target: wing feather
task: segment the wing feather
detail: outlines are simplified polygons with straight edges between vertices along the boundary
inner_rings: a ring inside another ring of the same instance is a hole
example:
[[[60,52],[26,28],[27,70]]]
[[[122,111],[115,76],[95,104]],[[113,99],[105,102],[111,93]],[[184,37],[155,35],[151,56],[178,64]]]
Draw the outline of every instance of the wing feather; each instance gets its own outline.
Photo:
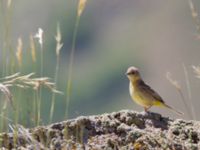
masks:
[[[140,88],[140,89],[144,95],[147,95],[145,96],[152,100],[160,101],[160,102],[164,103],[164,102],[161,96],[148,85],[143,81],[141,79],[138,84],[138,88]]]

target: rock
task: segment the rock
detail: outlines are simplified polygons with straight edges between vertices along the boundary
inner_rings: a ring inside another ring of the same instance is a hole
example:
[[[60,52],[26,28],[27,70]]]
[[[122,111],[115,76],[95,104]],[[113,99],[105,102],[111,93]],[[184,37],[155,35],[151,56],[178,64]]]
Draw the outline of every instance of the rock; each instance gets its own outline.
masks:
[[[200,149],[200,122],[196,121],[188,121],[180,119],[175,120],[162,116],[159,114],[150,112],[148,113],[143,113],[127,110],[122,110],[122,111],[94,116],[84,116],[73,119],[45,126],[36,127],[31,129],[26,129],[21,126],[16,126],[16,132],[12,133],[0,133],[1,145],[1,149],[27,149],[31,150],[38,149],[73,150],[77,149],[90,150],[118,150],[116,149],[125,150],[135,150],[158,149],[189,150],[196,150]]]

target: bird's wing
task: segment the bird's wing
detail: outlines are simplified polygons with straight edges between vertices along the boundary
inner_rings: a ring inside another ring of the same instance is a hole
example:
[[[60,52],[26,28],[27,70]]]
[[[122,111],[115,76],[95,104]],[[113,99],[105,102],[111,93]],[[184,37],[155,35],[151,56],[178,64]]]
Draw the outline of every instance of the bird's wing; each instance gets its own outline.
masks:
[[[144,94],[150,98],[150,99],[159,101],[163,103],[164,103],[164,102],[160,95],[156,92],[148,85],[143,81],[140,81],[139,86],[140,90],[142,90]]]

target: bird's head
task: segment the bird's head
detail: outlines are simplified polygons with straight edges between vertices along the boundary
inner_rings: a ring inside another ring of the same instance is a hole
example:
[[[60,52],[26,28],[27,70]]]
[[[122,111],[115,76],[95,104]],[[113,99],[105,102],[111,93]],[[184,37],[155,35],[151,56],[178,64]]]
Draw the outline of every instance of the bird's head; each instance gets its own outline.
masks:
[[[138,80],[141,79],[139,71],[136,67],[132,66],[128,68],[126,74],[129,79],[129,80],[133,82]]]

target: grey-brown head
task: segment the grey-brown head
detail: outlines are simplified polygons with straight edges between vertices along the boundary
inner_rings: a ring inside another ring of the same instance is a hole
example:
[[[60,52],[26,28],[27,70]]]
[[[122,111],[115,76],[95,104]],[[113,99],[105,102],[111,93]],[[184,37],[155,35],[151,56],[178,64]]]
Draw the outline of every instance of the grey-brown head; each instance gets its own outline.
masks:
[[[139,79],[141,79],[139,71],[136,67],[132,66],[128,68],[126,74],[130,81],[131,80],[133,82]]]

